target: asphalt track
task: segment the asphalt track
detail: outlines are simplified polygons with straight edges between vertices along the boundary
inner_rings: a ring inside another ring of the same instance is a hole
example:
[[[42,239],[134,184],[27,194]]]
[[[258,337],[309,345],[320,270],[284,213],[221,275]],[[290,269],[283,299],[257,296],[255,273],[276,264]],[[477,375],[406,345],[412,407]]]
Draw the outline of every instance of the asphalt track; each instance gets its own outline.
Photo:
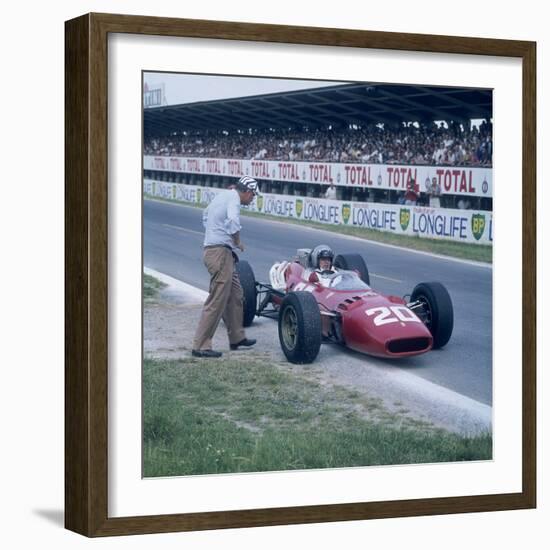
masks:
[[[417,283],[427,281],[440,281],[446,286],[453,300],[455,321],[452,338],[446,347],[421,356],[398,360],[387,360],[394,366],[486,404],[492,405],[492,269],[484,266],[409,251],[296,225],[243,216],[241,237],[246,251],[240,255],[252,265],[257,281],[267,281],[269,268],[275,261],[291,258],[299,247],[312,247],[321,243],[329,244],[336,253],[360,253],[366,260],[371,276],[371,285],[380,292],[402,296],[410,293]],[[144,265],[204,290],[208,289],[209,278],[202,261],[203,232],[201,219],[202,211],[198,208],[159,201],[143,200],[143,261]]]

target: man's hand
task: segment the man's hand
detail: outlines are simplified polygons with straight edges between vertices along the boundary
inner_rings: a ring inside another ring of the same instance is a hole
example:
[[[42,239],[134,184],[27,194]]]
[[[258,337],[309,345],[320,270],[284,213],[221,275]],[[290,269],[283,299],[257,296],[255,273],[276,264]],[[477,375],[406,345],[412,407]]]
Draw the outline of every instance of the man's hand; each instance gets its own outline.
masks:
[[[230,236],[233,242],[233,245],[237,248],[242,252],[244,251],[244,247],[240,241],[240,232],[238,232]]]

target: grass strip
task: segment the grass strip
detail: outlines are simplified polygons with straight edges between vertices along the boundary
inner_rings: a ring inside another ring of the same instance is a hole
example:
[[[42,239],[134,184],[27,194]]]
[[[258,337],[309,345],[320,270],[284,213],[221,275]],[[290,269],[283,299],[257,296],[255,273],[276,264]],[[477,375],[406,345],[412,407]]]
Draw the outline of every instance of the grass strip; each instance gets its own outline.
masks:
[[[178,361],[169,361],[146,359],[143,366],[143,422],[144,476],[148,477],[312,469],[392,464],[407,464],[491,459],[492,453],[492,439],[490,434],[473,437],[461,437],[408,417],[406,413],[387,411],[379,400],[341,387],[326,387],[275,365],[252,359],[205,360],[190,358]]]
[[[161,290],[167,286],[167,285],[154,277],[150,275],[143,273],[143,298],[145,302],[152,302],[158,299]]]

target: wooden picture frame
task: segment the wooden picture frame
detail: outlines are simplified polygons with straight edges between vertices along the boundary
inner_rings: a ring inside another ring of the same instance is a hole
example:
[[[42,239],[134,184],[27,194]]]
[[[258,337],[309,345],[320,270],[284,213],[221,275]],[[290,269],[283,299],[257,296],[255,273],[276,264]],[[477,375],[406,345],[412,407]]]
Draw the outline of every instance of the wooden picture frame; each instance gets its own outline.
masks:
[[[536,46],[534,42],[257,24],[102,14],[89,14],[66,22],[65,175],[66,350],[65,361],[65,527],[87,536],[103,536],[384,518],[534,508],[536,503]],[[338,504],[129,517],[108,517],[108,260],[107,83],[108,33],[187,37],[428,52],[447,54],[467,54],[519,58],[522,63],[523,116],[522,187],[523,315],[522,322],[522,491],[517,493]]]

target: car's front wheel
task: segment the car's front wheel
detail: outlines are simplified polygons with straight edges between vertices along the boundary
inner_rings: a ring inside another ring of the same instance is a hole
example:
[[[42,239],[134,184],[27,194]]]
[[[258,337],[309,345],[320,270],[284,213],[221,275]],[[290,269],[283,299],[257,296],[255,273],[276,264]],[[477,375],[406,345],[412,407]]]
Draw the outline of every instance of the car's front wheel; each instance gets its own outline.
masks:
[[[411,295],[411,303],[419,302],[414,310],[431,332],[433,339],[433,349],[441,348],[447,344],[453,331],[454,321],[453,305],[449,294],[446,288],[439,282],[427,282],[416,285]]]
[[[298,291],[287,294],[282,302],[279,313],[278,328],[280,344],[286,357],[291,363],[304,364],[313,362],[319,353],[322,338],[321,318],[317,301],[310,293]]]

